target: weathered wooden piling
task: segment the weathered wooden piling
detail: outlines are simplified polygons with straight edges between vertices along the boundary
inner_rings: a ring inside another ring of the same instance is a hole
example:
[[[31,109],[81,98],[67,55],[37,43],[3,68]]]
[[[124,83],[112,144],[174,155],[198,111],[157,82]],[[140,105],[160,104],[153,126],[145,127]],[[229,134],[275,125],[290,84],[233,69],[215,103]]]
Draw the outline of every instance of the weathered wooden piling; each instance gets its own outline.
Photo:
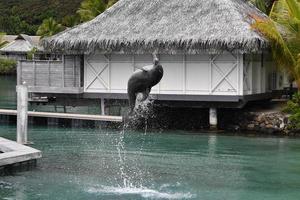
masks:
[[[215,108],[210,108],[209,111],[209,117],[210,129],[217,129],[218,122],[217,117],[217,109]]]
[[[105,115],[105,100],[103,97],[101,100],[101,115]]]
[[[27,141],[27,136],[28,118],[28,90],[27,86],[23,85],[18,85],[17,88],[17,142],[20,144],[27,144],[28,140]]]

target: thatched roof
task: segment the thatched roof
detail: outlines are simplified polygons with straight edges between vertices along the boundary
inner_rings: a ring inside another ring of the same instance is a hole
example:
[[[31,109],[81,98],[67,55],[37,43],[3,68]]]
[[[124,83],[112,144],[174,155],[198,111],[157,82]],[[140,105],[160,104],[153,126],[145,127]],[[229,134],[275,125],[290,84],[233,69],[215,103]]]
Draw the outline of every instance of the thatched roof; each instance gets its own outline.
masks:
[[[118,0],[120,1],[103,13],[92,20],[60,33],[47,39],[43,40],[44,47],[53,51],[76,52],[90,53],[95,51],[106,52],[116,51],[128,53],[132,52],[139,53],[151,52],[156,51],[160,53],[176,53],[180,52],[197,53],[203,50],[240,50],[246,52],[254,52],[266,47],[267,40],[249,27],[253,21],[249,14],[253,14],[264,17],[265,15],[244,0]]]
[[[8,42],[9,43],[15,40],[18,36],[19,35],[3,35],[2,38],[2,40]]]
[[[29,36],[24,34],[21,34],[16,36],[9,35],[11,36],[4,36],[4,40],[7,41],[7,39],[10,39],[14,38],[14,39],[2,48],[1,47],[0,52],[11,53],[26,53],[30,51],[34,48],[36,48],[40,51],[42,51],[42,47],[40,46],[39,45],[40,37],[38,36]]]

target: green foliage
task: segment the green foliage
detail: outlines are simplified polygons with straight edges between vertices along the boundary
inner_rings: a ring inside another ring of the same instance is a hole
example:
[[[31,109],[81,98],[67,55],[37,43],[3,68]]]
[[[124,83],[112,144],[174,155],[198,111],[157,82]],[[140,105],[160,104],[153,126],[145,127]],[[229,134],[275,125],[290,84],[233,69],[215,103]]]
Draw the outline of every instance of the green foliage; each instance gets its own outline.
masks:
[[[300,88],[300,5],[298,0],[279,0],[273,3],[272,9],[269,15],[270,19],[265,18],[261,18],[257,16],[253,16],[256,22],[252,27],[256,29],[268,38],[270,42],[272,49],[273,56],[279,67],[282,67],[297,83],[299,90]]]
[[[269,14],[271,10],[272,6],[272,4],[273,4],[275,0],[251,0],[249,1],[253,4],[260,10],[266,14]]]
[[[292,100],[288,101],[286,107],[285,106],[284,111],[292,115],[289,117],[290,123],[291,121],[289,128],[292,129],[300,129],[300,94],[299,92],[295,94],[294,93]]]
[[[93,19],[115,3],[118,1],[116,0],[83,0],[80,7],[77,12],[80,15],[81,21],[85,22]]]
[[[260,10],[265,13],[269,12],[267,10],[267,6],[265,1],[263,0],[251,0],[251,4],[252,3]]]
[[[117,0],[108,0],[107,3],[107,8],[111,7],[113,5],[117,2],[119,1]]]
[[[55,19],[58,23],[62,23],[63,18],[66,16],[70,16],[74,15],[79,7],[82,0],[20,0],[0,0],[0,32],[5,32],[8,34],[12,34],[17,35],[23,33],[34,36],[43,20],[51,17]]]
[[[4,35],[7,35],[5,33],[1,33],[0,31],[0,48],[2,48],[6,43],[7,45],[7,41],[4,41],[3,39]]]
[[[80,16],[82,21],[88,21],[94,18],[101,13],[106,10],[106,5],[104,1],[102,0],[84,0],[81,4],[81,5],[78,11],[77,12]]]
[[[65,16],[62,20],[62,25],[66,27],[72,27],[80,23],[80,16],[76,14],[75,15]]]
[[[48,37],[56,34],[64,30],[64,27],[60,24],[59,24],[52,18],[48,18],[50,19],[45,19],[39,28],[38,27],[37,35],[41,36],[42,38],[44,37]]]
[[[39,27],[45,19],[53,18],[58,24],[61,24],[66,27],[72,27],[82,22],[87,21],[92,19],[117,2],[117,0],[25,0],[0,0],[0,32],[5,32],[9,34],[17,35],[23,33],[30,35],[35,35]]]
[[[0,75],[11,74],[15,73],[16,69],[17,63],[15,60],[0,58]]]
[[[28,52],[27,55],[27,59],[29,60],[33,60],[34,58],[34,56],[38,50],[35,46],[34,48],[30,49],[32,50]]]

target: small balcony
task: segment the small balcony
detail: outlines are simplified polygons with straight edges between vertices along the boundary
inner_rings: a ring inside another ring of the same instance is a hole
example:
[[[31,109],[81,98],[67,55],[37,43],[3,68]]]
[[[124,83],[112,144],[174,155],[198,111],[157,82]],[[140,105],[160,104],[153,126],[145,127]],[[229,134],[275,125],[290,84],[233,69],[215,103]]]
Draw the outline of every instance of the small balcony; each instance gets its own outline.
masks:
[[[69,94],[79,94],[83,93],[83,77],[82,79],[83,72],[82,61],[80,56],[63,56],[61,60],[23,60],[19,61],[17,71],[17,85],[26,84],[30,93],[46,93]]]

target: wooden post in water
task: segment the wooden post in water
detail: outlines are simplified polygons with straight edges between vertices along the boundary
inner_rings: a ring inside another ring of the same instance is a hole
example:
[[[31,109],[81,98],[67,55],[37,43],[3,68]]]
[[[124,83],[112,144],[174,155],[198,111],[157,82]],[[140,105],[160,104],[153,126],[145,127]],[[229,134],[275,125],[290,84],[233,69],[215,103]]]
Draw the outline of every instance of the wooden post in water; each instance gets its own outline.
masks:
[[[209,111],[209,117],[210,129],[217,129],[217,122],[218,124],[217,117],[217,109],[215,108],[210,108]]]
[[[105,115],[105,99],[103,98],[101,98],[101,115]]]
[[[27,141],[27,137],[28,117],[28,89],[26,85],[18,85],[17,88],[17,142],[21,144],[27,144],[28,140]]]

